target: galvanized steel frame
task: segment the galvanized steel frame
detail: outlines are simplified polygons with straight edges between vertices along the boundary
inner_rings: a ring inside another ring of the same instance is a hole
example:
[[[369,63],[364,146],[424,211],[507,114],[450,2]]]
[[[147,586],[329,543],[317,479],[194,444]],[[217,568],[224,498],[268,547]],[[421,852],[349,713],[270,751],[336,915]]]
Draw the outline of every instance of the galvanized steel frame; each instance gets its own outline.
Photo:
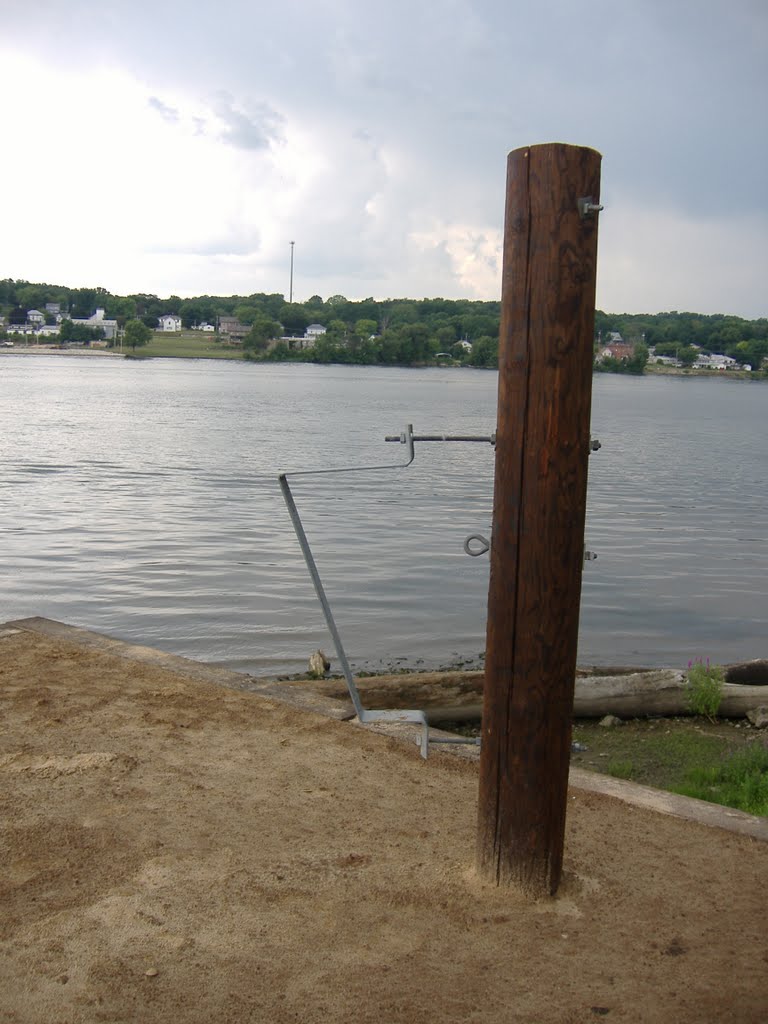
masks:
[[[495,443],[495,435],[482,436],[472,435],[414,435],[412,424],[408,424],[405,431],[401,435],[385,437],[386,442],[399,442],[407,446],[408,458],[405,462],[311,470],[283,472],[278,475],[278,481],[295,532],[326,621],[345,679],[350,698],[360,722],[366,724],[379,722],[412,723],[421,727],[419,743],[421,756],[427,758],[430,739],[429,724],[424,710],[369,710],[364,707],[319,572],[287,478],[301,476],[394,470],[405,469],[413,463],[415,456],[414,442],[446,441]],[[432,742],[451,743],[467,743],[480,742],[462,737],[432,737]]]

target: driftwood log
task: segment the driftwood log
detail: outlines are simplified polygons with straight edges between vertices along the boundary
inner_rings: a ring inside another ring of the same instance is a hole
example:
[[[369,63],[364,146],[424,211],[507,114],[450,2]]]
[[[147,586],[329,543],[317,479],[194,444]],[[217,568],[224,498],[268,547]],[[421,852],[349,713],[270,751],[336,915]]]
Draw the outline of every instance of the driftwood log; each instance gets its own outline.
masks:
[[[608,668],[604,669],[579,669],[575,683],[574,718],[601,717],[610,713],[619,717],[639,717],[689,714],[683,673],[667,669]],[[412,673],[363,677],[356,680],[363,704],[368,708],[412,708],[424,710],[431,722],[479,720],[482,714],[483,672],[476,671]],[[743,717],[749,710],[768,703],[768,690],[762,685],[747,685],[729,681],[724,684],[719,714],[724,717]],[[302,686],[335,699],[346,699],[347,691],[343,677],[320,680],[292,680],[289,685]],[[754,665],[768,666],[768,661],[728,667],[728,671],[747,667],[748,678],[762,678]]]
[[[726,683],[746,685],[768,685],[768,659],[757,659],[748,662],[733,664],[725,666],[725,679]]]

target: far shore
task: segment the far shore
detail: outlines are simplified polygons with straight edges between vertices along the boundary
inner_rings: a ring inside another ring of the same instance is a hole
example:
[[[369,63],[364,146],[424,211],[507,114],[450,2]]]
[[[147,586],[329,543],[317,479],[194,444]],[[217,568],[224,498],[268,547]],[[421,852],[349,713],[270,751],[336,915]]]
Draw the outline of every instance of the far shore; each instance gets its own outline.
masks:
[[[237,354],[230,351],[220,353],[208,351],[204,354],[152,354],[123,349],[61,347],[56,345],[15,345],[11,348],[0,347],[0,355],[28,355],[87,356],[118,358],[135,358],[146,360],[157,358],[192,359],[237,359]],[[643,375],[661,375],[679,377],[700,377],[748,380],[762,379],[762,374],[744,370],[716,370],[704,368],[686,368],[648,363]],[[464,364],[453,364],[442,362],[433,365],[442,369],[455,367],[459,368]],[[428,364],[421,364],[423,368]]]
[[[0,348],[0,355],[46,355],[77,356],[122,357],[125,353],[121,350],[116,350],[100,348],[63,348],[59,346],[47,345],[21,346],[15,345],[11,348]]]

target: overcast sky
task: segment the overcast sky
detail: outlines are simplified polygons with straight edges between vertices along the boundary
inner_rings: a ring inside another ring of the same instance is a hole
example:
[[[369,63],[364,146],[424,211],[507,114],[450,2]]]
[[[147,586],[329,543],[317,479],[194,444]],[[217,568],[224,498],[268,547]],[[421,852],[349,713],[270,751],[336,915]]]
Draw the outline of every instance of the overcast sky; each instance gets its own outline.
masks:
[[[597,306],[609,312],[655,312],[672,309],[768,316],[768,0],[387,0],[201,0],[3,0],[0,4],[0,92],[3,108],[0,276],[161,295],[288,293],[291,239],[295,241],[294,299],[312,296],[499,298],[506,153],[521,146],[557,141],[593,147],[603,153]]]

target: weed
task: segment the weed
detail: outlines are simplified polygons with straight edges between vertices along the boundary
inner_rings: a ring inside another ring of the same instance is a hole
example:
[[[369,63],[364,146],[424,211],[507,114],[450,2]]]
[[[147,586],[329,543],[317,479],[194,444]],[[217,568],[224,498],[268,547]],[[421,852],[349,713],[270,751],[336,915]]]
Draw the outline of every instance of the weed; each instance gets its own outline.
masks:
[[[711,665],[708,657],[705,665],[700,658],[688,663],[686,698],[688,706],[694,714],[706,717],[712,722],[716,718],[722,698],[724,679],[724,671],[721,666]]]
[[[627,780],[631,779],[634,773],[634,766],[631,761],[615,760],[610,760],[607,766],[607,773],[612,776],[621,779]]]
[[[689,796],[732,807],[757,815],[768,815],[768,748],[758,743],[752,743],[731,756],[720,765],[690,769],[687,773],[683,784],[675,787],[673,791]]]

